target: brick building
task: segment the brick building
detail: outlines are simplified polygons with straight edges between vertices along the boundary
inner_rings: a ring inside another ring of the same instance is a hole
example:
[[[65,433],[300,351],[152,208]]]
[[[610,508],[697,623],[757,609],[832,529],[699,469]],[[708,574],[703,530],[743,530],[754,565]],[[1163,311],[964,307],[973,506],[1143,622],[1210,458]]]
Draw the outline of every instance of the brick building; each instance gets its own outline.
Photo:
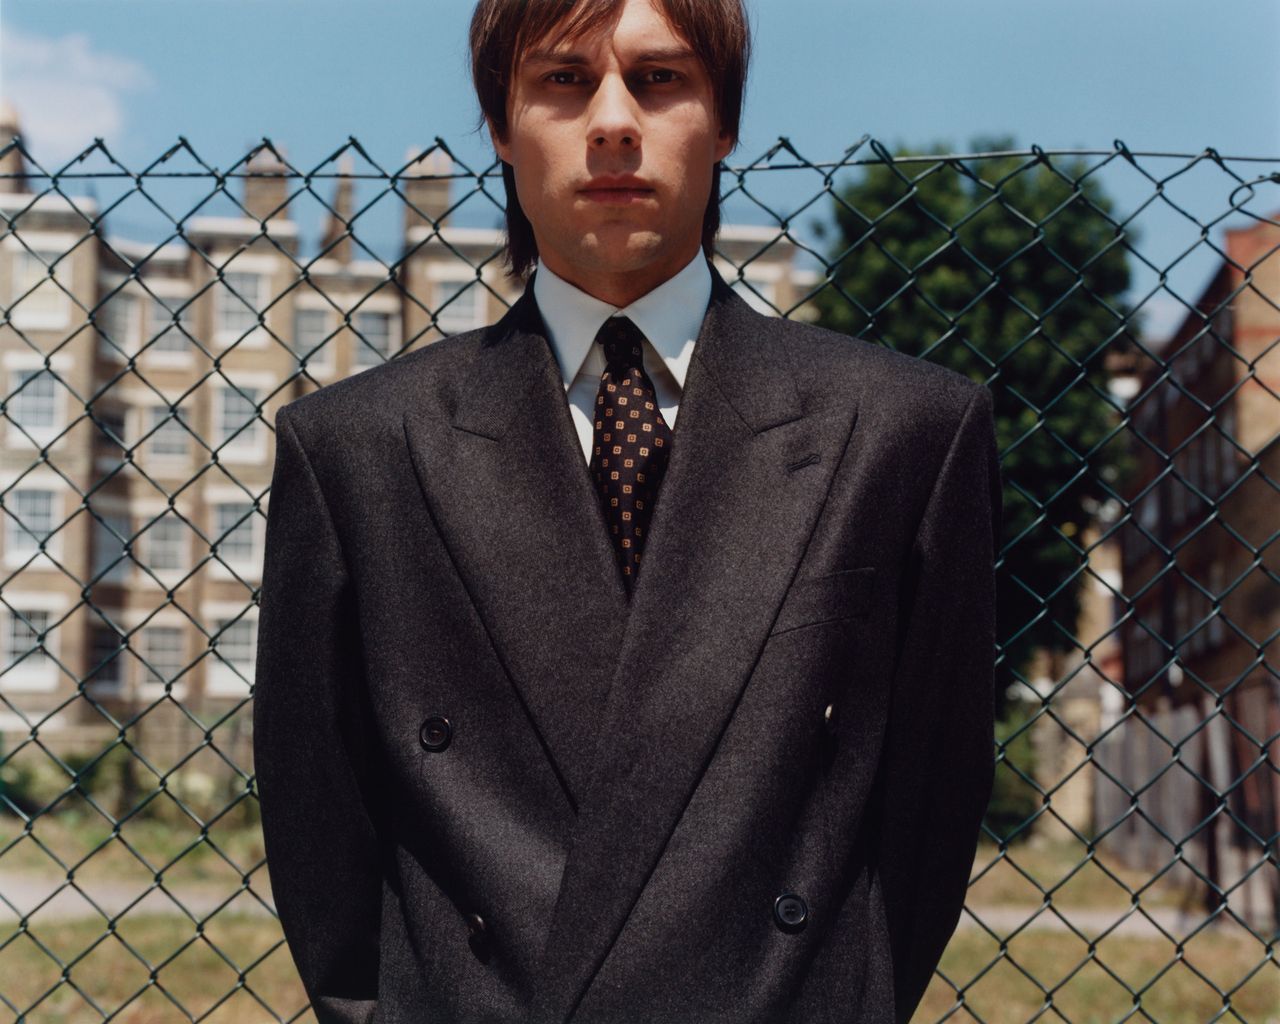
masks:
[[[1129,815],[1122,826],[1125,849],[1135,865],[1159,869],[1175,858],[1175,843],[1186,842],[1185,858],[1229,895],[1232,909],[1263,928],[1275,922],[1280,910],[1280,869],[1264,860],[1266,839],[1280,831],[1280,687],[1273,642],[1280,628],[1279,556],[1274,542],[1280,506],[1280,216],[1225,233],[1225,259],[1156,361],[1145,361],[1130,412],[1136,470],[1125,496],[1134,517],[1121,531],[1122,556],[1123,680],[1142,717],[1126,723],[1104,756],[1125,787],[1141,793],[1142,815]],[[1118,788],[1104,802],[1103,821],[1119,821],[1130,800]],[[1224,815],[1214,791],[1228,793]]]

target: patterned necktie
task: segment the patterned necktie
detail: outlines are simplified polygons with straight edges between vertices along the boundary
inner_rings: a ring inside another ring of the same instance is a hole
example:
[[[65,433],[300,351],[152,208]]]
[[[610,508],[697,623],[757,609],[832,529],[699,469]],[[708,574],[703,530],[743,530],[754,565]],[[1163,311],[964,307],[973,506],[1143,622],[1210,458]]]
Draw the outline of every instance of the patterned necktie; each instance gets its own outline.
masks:
[[[669,460],[672,434],[658,407],[654,387],[644,369],[642,356],[644,335],[629,318],[614,315],[604,322],[594,341],[603,345],[606,362],[596,401],[594,423],[594,445],[589,467],[595,482],[629,597],[639,572],[641,556],[659,488]]]

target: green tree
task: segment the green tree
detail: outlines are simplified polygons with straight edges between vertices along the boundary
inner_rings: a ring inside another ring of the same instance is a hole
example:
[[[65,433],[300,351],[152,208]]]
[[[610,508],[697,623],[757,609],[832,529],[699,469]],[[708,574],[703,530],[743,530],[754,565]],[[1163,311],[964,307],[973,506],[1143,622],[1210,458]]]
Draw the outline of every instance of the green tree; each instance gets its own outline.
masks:
[[[821,324],[943,365],[989,385],[994,395],[1004,485],[1003,560],[999,574],[999,637],[1005,649],[999,699],[1036,647],[1073,648],[1082,585],[1090,582],[1081,532],[1127,467],[1117,432],[1119,403],[1108,395],[1107,352],[1132,345],[1133,311],[1122,299],[1131,282],[1125,245],[1135,233],[1114,223],[1112,202],[1082,160],[1022,155],[943,160],[944,147],[892,155],[873,143],[883,162],[866,164],[834,192],[834,232],[822,231],[832,282],[816,296]],[[1013,150],[1011,138],[973,142],[974,154]]]

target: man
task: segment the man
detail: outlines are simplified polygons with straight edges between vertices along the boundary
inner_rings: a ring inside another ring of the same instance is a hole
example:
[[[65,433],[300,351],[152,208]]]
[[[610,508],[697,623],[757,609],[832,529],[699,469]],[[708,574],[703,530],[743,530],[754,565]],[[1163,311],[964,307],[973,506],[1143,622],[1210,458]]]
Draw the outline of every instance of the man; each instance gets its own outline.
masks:
[[[908,1021],[959,918],[993,772],[994,551],[1001,511],[990,391],[958,374],[825,329],[755,314],[707,262],[717,220],[717,167],[736,141],[749,42],[740,0],[481,0],[472,24],[472,61],[483,112],[505,169],[512,270],[537,269],[523,296],[497,325],[442,341],[297,400],[278,410],[256,677],[255,754],[269,872],[285,935],[320,1022],[823,1024]]]

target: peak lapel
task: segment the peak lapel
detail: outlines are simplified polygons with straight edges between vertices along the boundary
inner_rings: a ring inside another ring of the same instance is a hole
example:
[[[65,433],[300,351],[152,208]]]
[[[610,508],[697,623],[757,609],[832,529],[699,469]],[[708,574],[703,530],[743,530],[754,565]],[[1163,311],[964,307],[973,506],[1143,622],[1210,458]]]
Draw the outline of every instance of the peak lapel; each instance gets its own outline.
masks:
[[[584,788],[606,688],[615,666],[628,602],[568,406],[564,386],[530,287],[481,341],[469,369],[451,423],[413,407],[404,416],[404,431],[422,493],[501,661],[551,756],[574,807]]]
[[[856,417],[856,401],[805,413],[783,335],[774,321],[755,312],[713,271],[713,293],[693,355],[673,436],[671,460],[658,497],[613,679],[602,715],[593,772],[580,807],[530,1016],[532,1024],[559,1024],[568,1019],[615,942],[701,776],[753,668],[805,548]]]

